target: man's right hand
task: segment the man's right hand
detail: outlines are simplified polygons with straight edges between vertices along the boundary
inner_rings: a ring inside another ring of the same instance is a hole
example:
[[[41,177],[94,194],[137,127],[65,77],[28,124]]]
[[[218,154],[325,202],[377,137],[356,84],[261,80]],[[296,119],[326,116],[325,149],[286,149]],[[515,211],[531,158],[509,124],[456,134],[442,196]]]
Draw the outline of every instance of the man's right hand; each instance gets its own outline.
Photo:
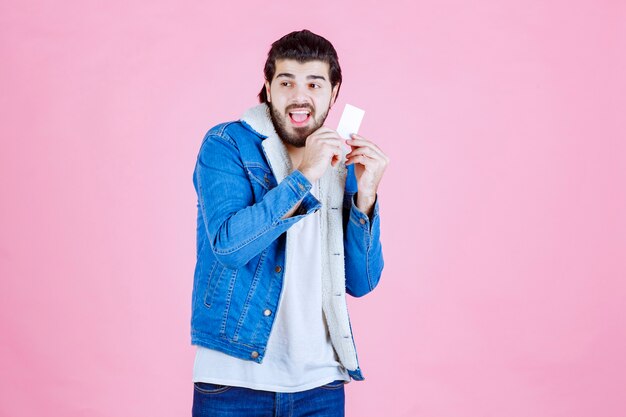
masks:
[[[335,166],[340,161],[342,153],[341,148],[343,140],[335,130],[322,126],[310,135],[306,140],[304,155],[302,161],[297,169],[312,183],[322,177],[329,165]]]

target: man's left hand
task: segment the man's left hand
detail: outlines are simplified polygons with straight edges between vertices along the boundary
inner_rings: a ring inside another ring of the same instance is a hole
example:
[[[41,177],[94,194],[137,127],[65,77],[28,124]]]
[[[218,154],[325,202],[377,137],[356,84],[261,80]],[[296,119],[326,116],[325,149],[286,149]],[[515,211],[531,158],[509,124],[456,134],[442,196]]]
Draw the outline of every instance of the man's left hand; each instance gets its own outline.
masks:
[[[376,200],[377,189],[384,172],[390,161],[388,156],[374,143],[359,135],[352,134],[350,139],[345,142],[353,149],[346,156],[346,165],[355,164],[355,173],[357,181],[358,190],[356,203],[358,208],[369,216]]]

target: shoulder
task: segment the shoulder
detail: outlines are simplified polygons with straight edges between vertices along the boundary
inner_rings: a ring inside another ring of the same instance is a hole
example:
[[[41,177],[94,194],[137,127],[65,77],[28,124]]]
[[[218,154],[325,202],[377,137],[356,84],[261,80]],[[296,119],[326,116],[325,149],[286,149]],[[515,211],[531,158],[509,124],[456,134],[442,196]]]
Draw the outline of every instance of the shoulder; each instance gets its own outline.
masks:
[[[227,145],[239,149],[243,143],[256,139],[260,140],[262,137],[247,124],[240,120],[235,121],[231,121],[218,124],[208,130],[203,139],[201,149],[214,146]]]

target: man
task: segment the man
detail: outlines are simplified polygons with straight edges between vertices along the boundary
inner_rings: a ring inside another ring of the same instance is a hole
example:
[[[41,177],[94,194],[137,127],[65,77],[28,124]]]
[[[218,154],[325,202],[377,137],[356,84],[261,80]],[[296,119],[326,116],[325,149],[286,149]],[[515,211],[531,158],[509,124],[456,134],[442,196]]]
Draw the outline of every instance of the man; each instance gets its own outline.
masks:
[[[198,345],[194,369],[193,416],[344,416],[344,384],[352,379],[362,380],[347,310],[346,293],[359,298],[373,290],[379,280],[383,266],[377,198],[377,189],[389,159],[374,143],[356,134],[346,140],[323,124],[338,95],[342,79],[336,51],[328,40],[305,30],[288,34],[272,44],[265,67],[265,83],[259,95],[261,104],[246,111],[240,121],[221,124],[207,132],[200,149],[194,173],[194,183],[198,196],[197,259],[194,279],[191,327],[192,344]]]

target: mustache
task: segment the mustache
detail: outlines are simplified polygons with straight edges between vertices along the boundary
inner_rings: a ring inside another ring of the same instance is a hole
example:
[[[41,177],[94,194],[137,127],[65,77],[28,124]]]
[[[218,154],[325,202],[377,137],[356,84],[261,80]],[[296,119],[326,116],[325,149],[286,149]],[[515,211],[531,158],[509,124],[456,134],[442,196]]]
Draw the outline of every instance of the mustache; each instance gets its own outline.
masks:
[[[298,109],[306,109],[310,111],[312,113],[314,113],[314,109],[313,106],[308,103],[304,103],[300,104],[295,103],[295,104],[288,105],[285,109],[285,110],[288,114],[291,110]]]

